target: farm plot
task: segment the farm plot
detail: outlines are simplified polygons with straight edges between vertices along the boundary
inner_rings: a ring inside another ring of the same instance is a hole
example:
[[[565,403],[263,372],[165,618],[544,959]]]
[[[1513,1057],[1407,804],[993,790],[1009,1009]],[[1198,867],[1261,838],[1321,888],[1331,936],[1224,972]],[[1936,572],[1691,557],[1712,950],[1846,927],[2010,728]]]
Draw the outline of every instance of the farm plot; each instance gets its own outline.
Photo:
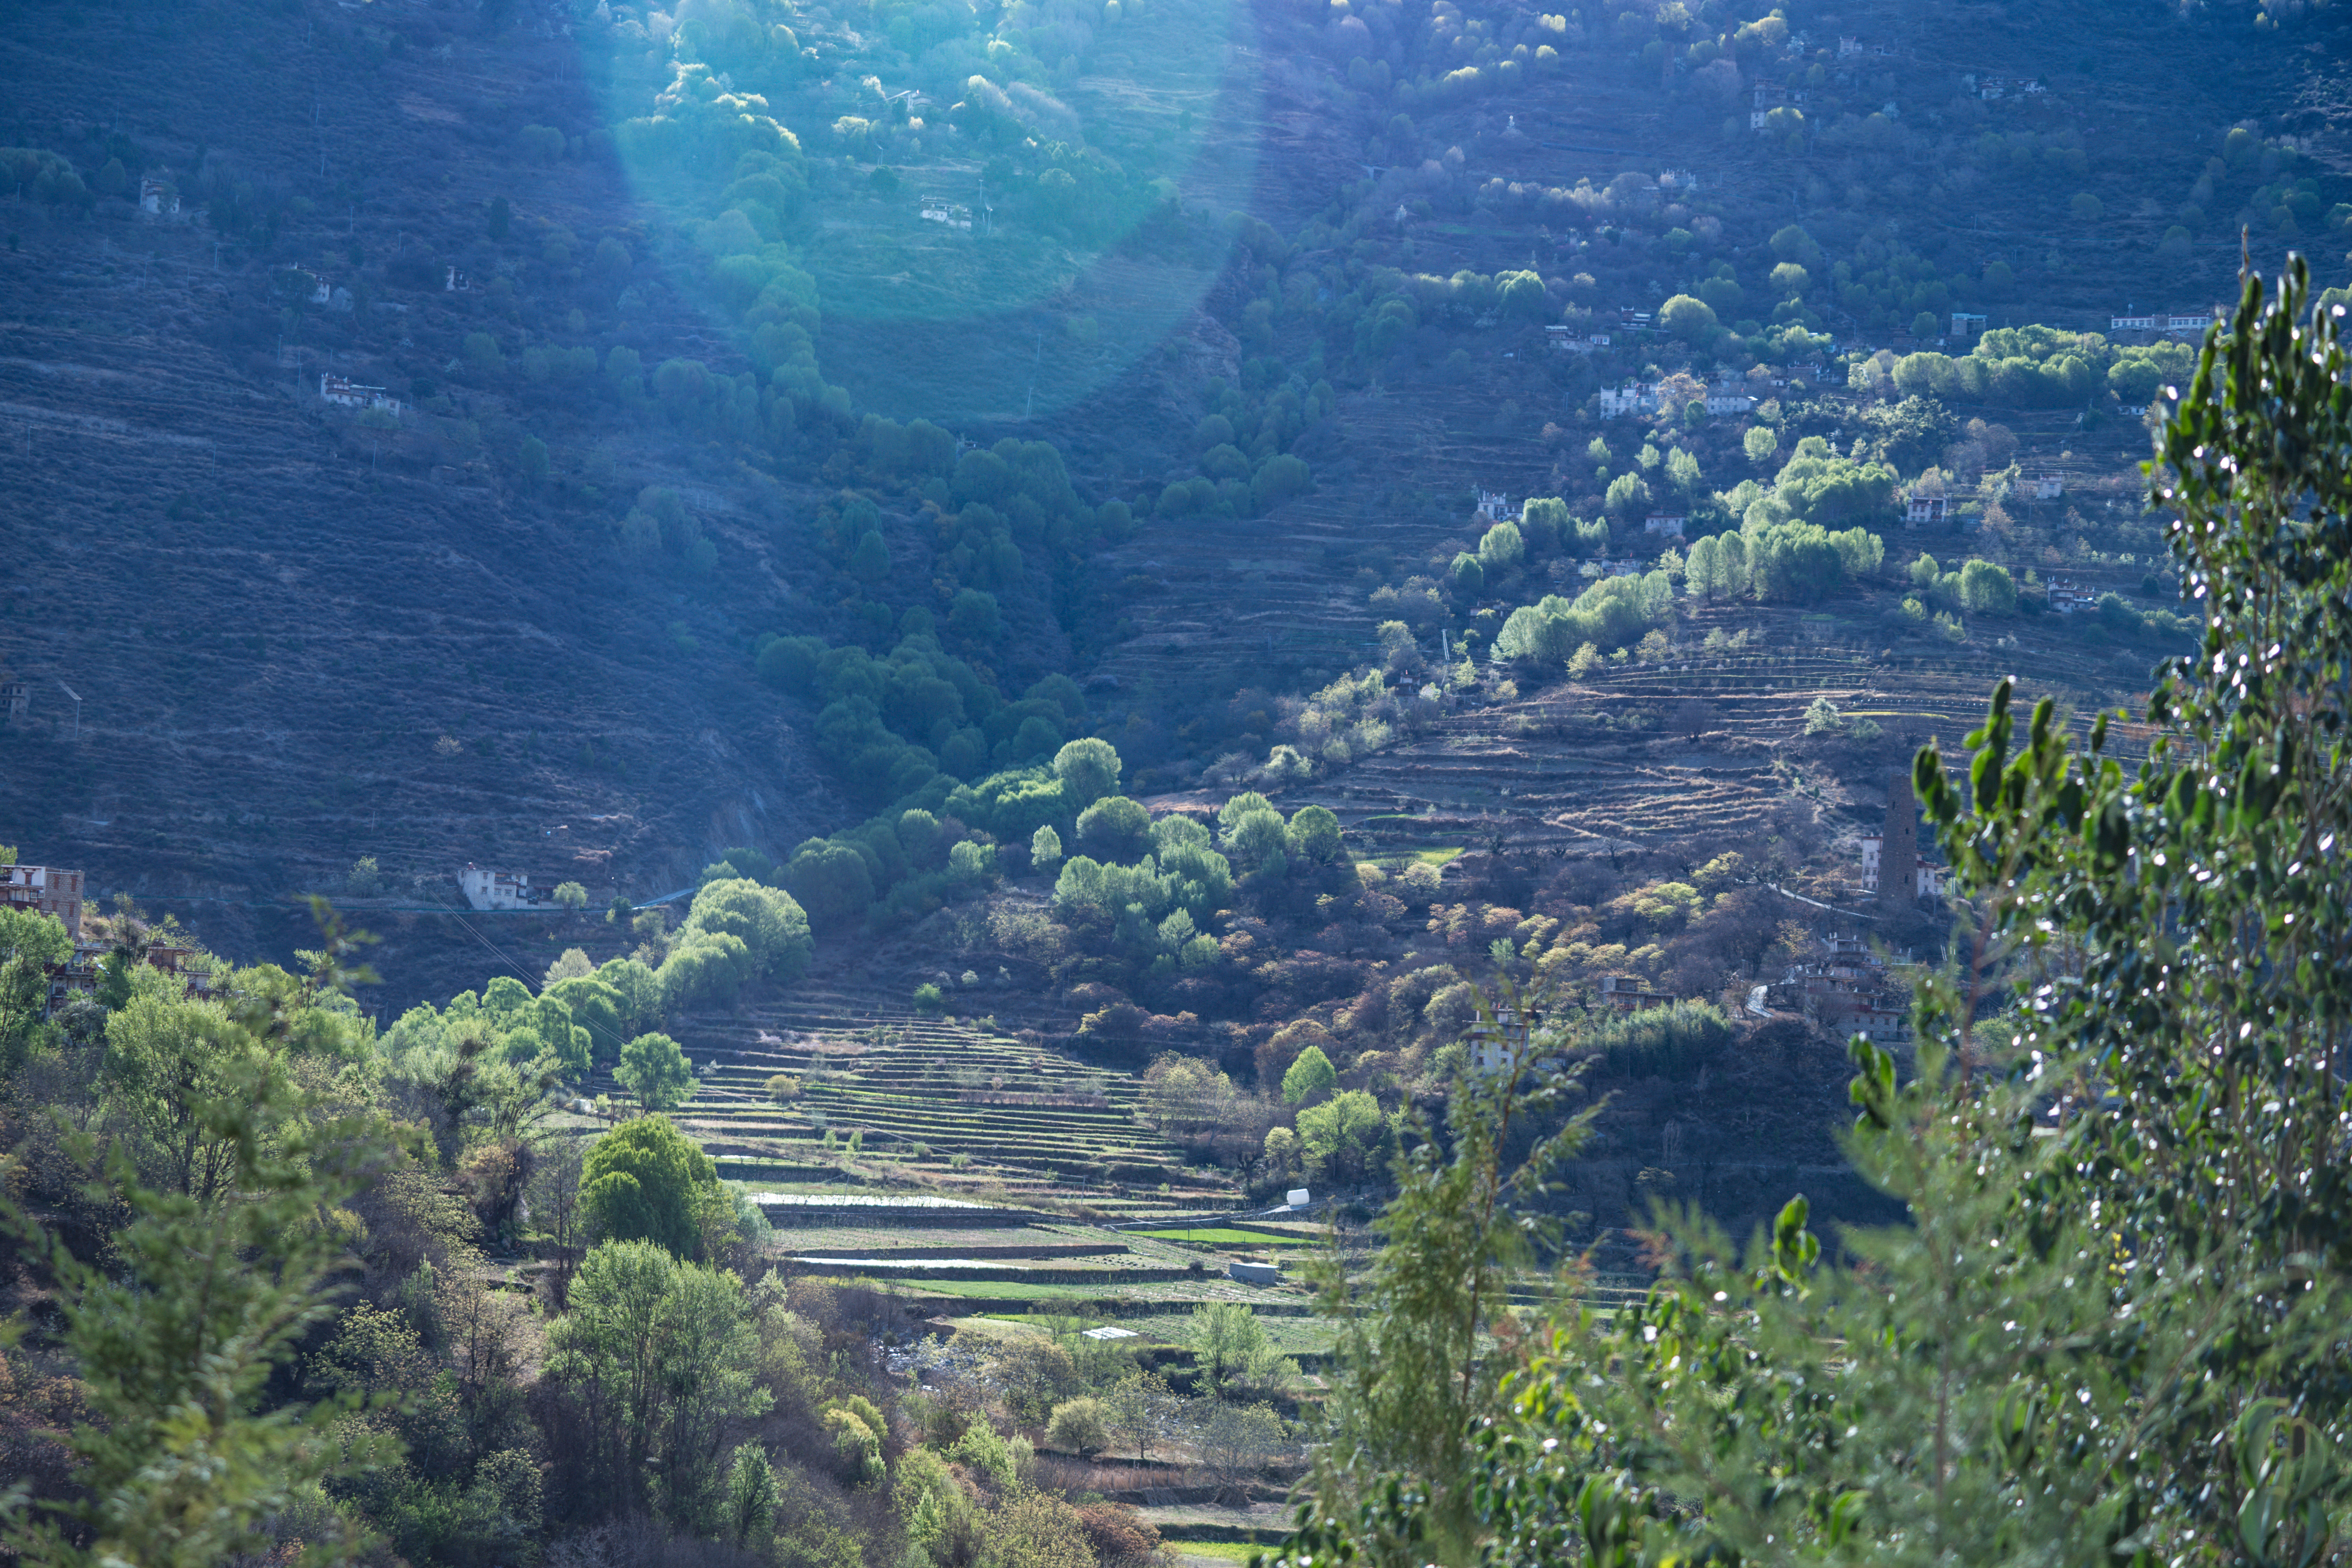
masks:
[[[1015,1203],[1076,1203],[1097,1213],[1125,1215],[1237,1197],[1226,1172],[1186,1164],[1181,1152],[1138,1117],[1135,1076],[1090,1066],[1059,1052],[1005,1037],[981,1022],[929,1018],[858,999],[804,995],[789,1004],[691,1019],[678,1033],[701,1072],[698,1095],[677,1114],[680,1124],[738,1174],[785,1181],[823,1180],[915,1186]],[[785,1104],[772,1101],[765,1086],[778,1073],[794,1079],[799,1091]]]

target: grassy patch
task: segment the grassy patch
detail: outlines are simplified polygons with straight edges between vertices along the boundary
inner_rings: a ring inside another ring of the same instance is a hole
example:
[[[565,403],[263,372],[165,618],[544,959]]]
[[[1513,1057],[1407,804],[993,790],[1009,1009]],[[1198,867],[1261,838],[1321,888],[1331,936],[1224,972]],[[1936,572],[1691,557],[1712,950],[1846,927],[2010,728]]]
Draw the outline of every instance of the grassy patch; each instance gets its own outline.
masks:
[[[1191,1560],[1217,1564],[1246,1564],[1252,1556],[1267,1552],[1271,1543],[1260,1544],[1238,1542],[1171,1542],[1167,1549],[1181,1561]]]
[[[1273,1236],[1225,1227],[1201,1227],[1189,1229],[1162,1229],[1129,1232],[1125,1234],[1165,1240],[1201,1242],[1222,1246],[1242,1247],[1257,1246],[1285,1247],[1312,1245],[1307,1238]]]

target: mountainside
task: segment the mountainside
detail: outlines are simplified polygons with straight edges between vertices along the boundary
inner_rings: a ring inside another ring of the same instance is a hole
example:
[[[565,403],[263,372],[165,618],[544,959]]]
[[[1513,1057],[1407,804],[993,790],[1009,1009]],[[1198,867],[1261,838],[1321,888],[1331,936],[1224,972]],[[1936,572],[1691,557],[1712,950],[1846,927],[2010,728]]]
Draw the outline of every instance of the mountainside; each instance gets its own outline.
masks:
[[[774,634],[886,648],[921,612],[1009,717],[971,733],[995,766],[1025,762],[1015,699],[1055,673],[1087,683],[1049,728],[1111,738],[1139,793],[1263,784],[1286,803],[1331,798],[1352,826],[1444,795],[1420,755],[1309,761],[1311,781],[1262,771],[1318,688],[1386,658],[1375,627],[1400,616],[1422,658],[1493,645],[1513,605],[1580,585],[1566,550],[1465,592],[1446,563],[1480,544],[1467,497],[1549,495],[1640,535],[1615,499],[1633,448],[1592,396],[1625,376],[1750,372],[1780,416],[1774,458],[1751,468],[1738,421],[1675,430],[1705,473],[1691,505],[1818,435],[1911,471],[1956,460],[2064,476],[2063,503],[2008,506],[2009,532],[1916,538],[2160,601],[2136,504],[2139,427],[2103,383],[2085,402],[1951,385],[1925,436],[1874,423],[1868,352],[1967,309],[2003,325],[2097,331],[2110,311],[2225,298],[2246,220],[2264,247],[2340,244],[2339,23],[2323,15],[2284,36],[2158,5],[1578,10],[1130,5],[1124,12],[480,6],[381,0],[327,7],[18,5],[0,21],[1,133],[21,146],[0,260],[0,403],[9,602],[0,660],[33,691],[0,797],[0,833],[168,907],[231,946],[307,925],[295,902],[374,856],[394,906],[444,907],[468,860],[584,884],[593,902],[671,892],[730,845],[775,858],[889,801],[816,726],[824,700],[762,688],[751,657]],[[1935,636],[1900,655],[1894,599],[1838,604],[1773,636],[1838,645],[1869,669],[1766,685],[1905,717],[1866,770],[1958,719]],[[1050,526],[972,510],[956,454],[1010,436],[1058,447],[1070,499]],[[2037,664],[2082,708],[2141,689],[2141,652],[2074,659],[2071,629]],[[428,994],[478,960],[468,933],[404,918],[396,951]],[[1552,721],[1518,711],[1545,684],[1532,668],[1444,722],[1494,739]],[[1549,834],[1528,788],[1474,766],[1461,803]],[[1672,849],[1679,808],[1639,808],[1575,830]],[[1710,300],[1712,341],[1642,325],[1668,295]],[[323,401],[327,375],[382,390],[392,414]],[[1617,336],[1601,353],[1553,353],[1542,328],[1559,326]],[[2049,619],[1983,642],[1966,663],[2054,635]],[[937,437],[946,459],[877,455]],[[1523,276],[1538,309],[1496,303]]]

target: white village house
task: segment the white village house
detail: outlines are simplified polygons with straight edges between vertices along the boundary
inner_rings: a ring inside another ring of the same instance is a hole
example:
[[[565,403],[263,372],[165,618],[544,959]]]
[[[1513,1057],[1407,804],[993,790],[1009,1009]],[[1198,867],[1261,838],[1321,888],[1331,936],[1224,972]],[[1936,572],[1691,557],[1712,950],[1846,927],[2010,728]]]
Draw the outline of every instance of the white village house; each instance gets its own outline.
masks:
[[[1597,394],[1600,416],[1606,418],[1654,412],[1659,405],[1655,389],[1643,387],[1630,379],[1622,388],[1603,387]]]
[[[327,403],[355,408],[378,408],[399,414],[402,406],[399,401],[392,396],[386,388],[359,384],[331,373],[321,373],[320,394]]]
[[[1518,520],[1522,510],[1511,503],[1503,493],[1490,492],[1480,489],[1476,493],[1475,515],[1491,523]]]
[[[522,909],[548,902],[551,895],[547,889],[532,889],[529,875],[480,868],[469,863],[458,875],[459,889],[471,908],[480,910]]]
[[[1904,520],[1906,524],[1939,523],[1948,520],[1948,498],[1942,494],[1927,494],[1906,489],[1901,497],[1904,508]]]

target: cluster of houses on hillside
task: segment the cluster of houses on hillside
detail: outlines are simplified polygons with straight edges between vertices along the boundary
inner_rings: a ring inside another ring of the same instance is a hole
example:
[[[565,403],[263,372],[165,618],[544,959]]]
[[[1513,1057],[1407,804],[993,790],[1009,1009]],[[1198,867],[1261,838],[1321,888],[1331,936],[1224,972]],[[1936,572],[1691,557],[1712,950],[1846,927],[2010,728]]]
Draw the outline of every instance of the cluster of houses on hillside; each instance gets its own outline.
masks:
[[[68,957],[48,970],[45,1011],[51,1014],[75,994],[95,994],[103,977],[106,959],[114,952],[177,978],[191,995],[210,995],[215,986],[211,970],[196,963],[195,949],[151,932],[134,948],[85,935],[83,914],[84,875],[78,869],[19,864],[0,867],[0,906],[54,918],[63,925],[71,946]]]
[[[1664,379],[1645,386],[1637,380],[1630,379],[1621,386],[1601,388],[1596,395],[1598,413],[1603,418],[1656,415],[1664,399],[1673,395],[1673,390]],[[1752,412],[1759,400],[1748,388],[1745,379],[1727,371],[1703,395],[1706,412],[1711,416],[1734,416]]]
[[[1950,521],[1958,514],[1955,501],[1944,490],[1914,485],[1898,492],[1897,502],[1903,510],[1903,521],[1908,525],[1940,524]],[[2022,479],[2016,493],[2037,501],[2053,501],[2063,498],[2065,488],[2063,475],[2043,473]]]
[[[1480,1072],[1509,1071],[1529,1058],[1530,1054],[1549,1048],[1549,1042],[1537,1038],[1545,1020],[1542,1014],[1502,1005],[1491,1017],[1480,1017],[1470,1026],[1466,1038],[1472,1068]],[[1623,1015],[1672,1005],[1679,998],[1653,988],[1647,980],[1638,976],[1605,975],[1601,978],[1596,1000],[1610,1010]]]
[[[1859,1032],[1880,1045],[1908,1041],[1911,987],[1860,937],[1832,934],[1818,941],[1811,953],[1789,967],[1781,980],[1751,988],[1747,1009],[1754,1016],[1798,1016],[1842,1038]]]
[[[2140,312],[2127,306],[2126,312],[2111,315],[2109,330],[2110,334],[2147,334],[2156,337],[2201,342],[2209,326],[2225,314],[2225,307],[2216,304],[2202,310]]]

